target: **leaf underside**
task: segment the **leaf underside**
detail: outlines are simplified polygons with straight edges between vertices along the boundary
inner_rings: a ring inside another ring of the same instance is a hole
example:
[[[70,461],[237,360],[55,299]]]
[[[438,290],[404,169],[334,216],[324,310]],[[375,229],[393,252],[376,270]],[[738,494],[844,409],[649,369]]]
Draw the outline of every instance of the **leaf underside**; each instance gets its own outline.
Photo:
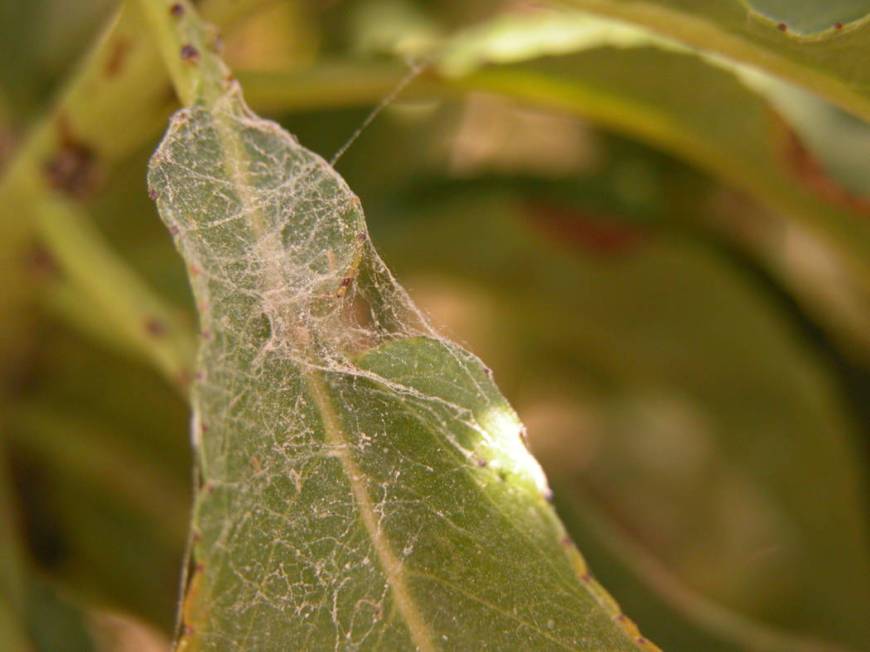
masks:
[[[194,514],[193,570],[183,605],[184,635],[179,646],[186,649],[532,649],[631,650],[649,646],[591,577],[548,503],[545,477],[523,444],[521,424],[478,359],[435,333],[386,269],[369,242],[360,203],[334,170],[275,124],[250,114],[236,87],[209,108],[197,105],[177,113],[151,164],[148,181],[161,213],[187,263],[204,333],[193,392],[194,436],[200,479]]]

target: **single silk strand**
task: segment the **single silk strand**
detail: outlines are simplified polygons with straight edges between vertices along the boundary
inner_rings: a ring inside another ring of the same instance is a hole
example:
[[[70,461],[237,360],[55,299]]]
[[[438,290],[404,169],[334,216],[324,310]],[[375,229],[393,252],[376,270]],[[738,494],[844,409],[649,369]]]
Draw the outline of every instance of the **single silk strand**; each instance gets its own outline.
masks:
[[[425,61],[416,61],[408,60],[409,70],[397,83],[395,87],[375,106],[349,138],[339,149],[330,160],[330,165],[334,167],[338,161],[385,108],[392,104],[408,85],[418,77],[429,64]]]

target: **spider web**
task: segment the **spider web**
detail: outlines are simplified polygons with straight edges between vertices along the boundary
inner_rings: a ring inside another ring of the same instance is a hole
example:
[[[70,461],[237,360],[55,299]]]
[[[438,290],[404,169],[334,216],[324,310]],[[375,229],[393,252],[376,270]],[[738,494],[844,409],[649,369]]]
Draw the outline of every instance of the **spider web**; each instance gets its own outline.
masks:
[[[197,105],[177,113],[150,164],[148,185],[187,265],[203,329],[197,376],[192,390],[194,446],[200,480],[193,513],[193,569],[182,608],[184,632],[180,645],[214,650],[433,649],[637,649],[638,635],[592,579],[547,501],[549,492],[542,471],[523,444],[521,424],[479,359],[438,335],[383,264],[369,240],[359,200],[332,167],[276,124],[251,114],[236,84],[211,107]]]

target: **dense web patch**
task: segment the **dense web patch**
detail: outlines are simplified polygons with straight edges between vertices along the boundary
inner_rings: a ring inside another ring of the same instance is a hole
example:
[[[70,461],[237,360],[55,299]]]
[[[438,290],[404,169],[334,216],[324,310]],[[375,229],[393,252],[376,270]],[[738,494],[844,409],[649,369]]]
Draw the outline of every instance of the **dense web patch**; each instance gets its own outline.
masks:
[[[636,650],[638,636],[588,574],[547,501],[544,475],[523,444],[521,424],[477,358],[436,334],[383,264],[369,241],[359,201],[325,160],[307,150],[278,125],[252,115],[235,86],[210,108],[199,105],[178,112],[150,165],[149,183],[161,214],[187,263],[204,333],[193,391],[195,449],[201,481],[195,504],[193,574],[185,595],[183,647],[210,649],[536,649]]]

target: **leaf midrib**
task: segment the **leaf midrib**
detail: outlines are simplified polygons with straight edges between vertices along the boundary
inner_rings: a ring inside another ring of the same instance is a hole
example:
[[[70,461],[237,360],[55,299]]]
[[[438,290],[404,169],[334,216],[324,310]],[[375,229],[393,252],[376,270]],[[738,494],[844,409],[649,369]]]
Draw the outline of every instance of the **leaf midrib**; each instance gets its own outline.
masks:
[[[352,457],[350,443],[334,407],[328,388],[320,372],[314,368],[304,372],[300,364],[299,372],[319,414],[326,441],[331,445],[342,466],[363,524],[370,539],[397,606],[415,645],[422,652],[435,652],[431,631],[422,616],[407,586],[403,563],[396,555],[386,535],[381,531],[372,502],[365,485],[364,475]],[[224,169],[232,181],[255,239],[262,247],[275,249],[274,239],[263,238],[264,224],[244,178],[246,154],[244,148],[232,126],[223,116],[211,111],[224,156]],[[287,323],[297,322],[292,334],[300,348],[309,349],[303,353],[311,353],[312,334],[298,320],[290,318]],[[279,289],[283,286],[281,269],[273,262],[264,268],[266,289]],[[282,257],[262,252],[264,261],[279,261]],[[314,356],[303,355],[304,360]],[[226,156],[229,151],[233,157]]]

